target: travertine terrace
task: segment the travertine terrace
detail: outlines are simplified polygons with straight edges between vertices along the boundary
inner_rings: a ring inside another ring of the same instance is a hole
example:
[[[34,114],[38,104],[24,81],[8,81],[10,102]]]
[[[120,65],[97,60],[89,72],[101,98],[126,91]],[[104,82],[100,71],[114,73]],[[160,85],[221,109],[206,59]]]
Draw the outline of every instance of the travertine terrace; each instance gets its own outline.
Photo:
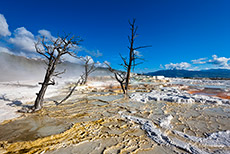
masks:
[[[187,85],[187,80],[180,79],[180,84],[175,83],[178,79],[167,78],[159,79],[142,76],[136,76],[131,79],[130,98],[123,96],[117,83],[109,77],[95,77],[90,79],[89,83],[85,86],[79,86],[72,96],[65,103],[56,106],[53,100],[61,100],[68,92],[74,80],[67,80],[50,90],[46,98],[44,109],[34,114],[21,114],[14,112],[23,105],[31,105],[33,97],[32,93],[38,89],[34,82],[2,83],[1,86],[9,87],[9,91],[4,93],[4,99],[0,100],[5,102],[6,110],[11,109],[12,114],[17,115],[5,117],[0,125],[1,153],[46,153],[50,154],[63,153],[147,153],[228,153],[230,150],[230,128],[229,124],[230,120],[230,107],[228,100],[201,94],[197,95],[193,94],[189,94],[189,85]],[[14,93],[16,95],[11,95],[10,88],[16,86],[19,90]],[[207,81],[202,81],[197,88],[208,86]],[[20,91],[20,89],[30,91],[30,96]],[[21,104],[13,103],[13,101],[22,99]],[[202,102],[197,99],[203,98]],[[185,99],[178,101],[178,98]],[[210,83],[215,86],[214,82]],[[225,88],[225,92],[229,89]],[[192,101],[185,101],[188,99]]]

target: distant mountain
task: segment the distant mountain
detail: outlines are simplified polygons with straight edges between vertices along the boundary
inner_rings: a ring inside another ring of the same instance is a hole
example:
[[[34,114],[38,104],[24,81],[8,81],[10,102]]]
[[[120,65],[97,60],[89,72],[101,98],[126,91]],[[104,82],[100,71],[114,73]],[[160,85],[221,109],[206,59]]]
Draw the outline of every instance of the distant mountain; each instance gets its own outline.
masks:
[[[21,56],[14,55],[6,53],[0,52],[0,81],[31,80],[42,80],[45,74],[45,70],[46,66],[44,60],[40,59],[34,59],[28,58]],[[62,75],[60,76],[67,77],[77,77],[82,74],[82,73],[84,69],[82,65],[74,63],[66,62],[63,63],[57,66],[57,71],[62,71],[66,69],[66,72]],[[108,70],[104,68],[99,68],[91,75],[102,75],[100,76],[106,75],[110,75]]]
[[[146,75],[155,76],[159,76],[161,75],[167,77],[181,77],[198,78],[230,78],[230,70],[228,69],[213,69],[205,70],[195,71],[183,70],[179,70],[173,69],[175,70],[158,70],[160,71],[146,73]]]

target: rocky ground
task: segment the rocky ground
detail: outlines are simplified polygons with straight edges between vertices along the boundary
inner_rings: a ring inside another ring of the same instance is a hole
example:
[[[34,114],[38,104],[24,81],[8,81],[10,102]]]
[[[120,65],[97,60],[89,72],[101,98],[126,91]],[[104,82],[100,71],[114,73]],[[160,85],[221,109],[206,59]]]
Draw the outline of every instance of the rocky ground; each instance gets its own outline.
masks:
[[[10,107],[11,112],[18,116],[3,118],[0,127],[0,153],[83,153],[170,153],[228,153],[230,150],[230,128],[229,124],[230,120],[230,107],[227,99],[223,99],[205,95],[195,95],[188,92],[190,85],[175,83],[175,79],[163,79],[159,80],[150,77],[137,76],[131,80],[130,98],[122,95],[118,84],[112,79],[108,77],[95,77],[90,79],[88,85],[78,87],[71,97],[65,102],[57,106],[54,101],[61,100],[70,90],[75,80],[69,80],[59,84],[56,88],[50,89],[46,98],[44,109],[36,113],[30,114],[20,114],[12,112],[23,105],[31,105],[34,99],[32,94],[40,88],[35,84],[29,84],[23,83],[22,89],[27,84],[27,92],[24,88],[22,93],[18,90],[14,91],[15,87],[8,91],[2,89],[1,94],[5,95],[2,101],[14,104],[11,105],[2,105]],[[11,95],[13,90],[15,94],[20,93],[20,97],[15,97]],[[14,100],[24,100],[17,104],[13,103]],[[206,80],[198,85],[207,85]],[[28,97],[29,92],[33,97]],[[1,87],[7,86],[3,83]]]
[[[139,101],[143,103],[154,100],[155,101],[164,101],[178,103],[193,103],[197,102],[198,103],[202,103],[206,104],[207,103],[221,105],[230,105],[230,100],[228,99],[223,99],[215,97],[207,96],[203,95],[191,94],[185,91],[179,90],[179,88],[173,87],[164,87],[157,90],[152,90],[151,92],[147,93],[133,93],[130,97],[132,100]]]

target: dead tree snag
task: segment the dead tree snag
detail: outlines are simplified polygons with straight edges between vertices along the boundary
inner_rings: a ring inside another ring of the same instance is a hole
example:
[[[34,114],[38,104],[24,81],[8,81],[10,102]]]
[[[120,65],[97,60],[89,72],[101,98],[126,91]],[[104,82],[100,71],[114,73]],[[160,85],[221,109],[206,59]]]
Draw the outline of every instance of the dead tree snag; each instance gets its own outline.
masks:
[[[67,35],[63,36],[65,37],[59,37],[54,40],[50,40],[48,41],[44,37],[36,43],[35,42],[35,46],[36,52],[45,57],[47,66],[46,73],[43,82],[38,84],[41,84],[41,88],[37,96],[33,107],[33,111],[35,111],[40,110],[43,106],[43,102],[45,93],[49,85],[54,85],[55,83],[54,77],[57,77],[65,72],[66,71],[60,72],[55,72],[56,66],[61,63],[62,63],[62,56],[67,54],[71,56],[76,57],[76,51],[75,49],[79,44],[82,40],[78,37]]]

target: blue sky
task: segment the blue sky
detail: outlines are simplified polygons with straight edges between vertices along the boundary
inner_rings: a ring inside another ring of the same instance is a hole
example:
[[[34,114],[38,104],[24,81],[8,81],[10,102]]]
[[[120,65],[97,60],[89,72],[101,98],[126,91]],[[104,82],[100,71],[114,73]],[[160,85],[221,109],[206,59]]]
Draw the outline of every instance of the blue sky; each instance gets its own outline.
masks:
[[[32,53],[27,51],[27,49],[22,47],[31,41],[22,41],[25,37],[21,36],[25,34],[29,38],[35,37],[41,33],[40,29],[47,33],[48,31],[54,36],[62,32],[71,33],[81,36],[84,40],[82,47],[83,51],[78,53],[83,55],[87,54],[98,55],[93,59],[96,61],[109,61],[114,68],[120,68],[119,64],[123,61],[120,58],[119,53],[126,56],[128,52],[128,41],[127,37],[130,33],[128,21],[136,17],[136,23],[139,27],[138,32],[139,36],[136,40],[136,46],[143,45],[152,45],[152,47],[139,50],[145,61],[143,64],[138,66],[136,72],[144,72],[153,71],[161,69],[196,69],[219,68],[230,68],[230,0],[80,0],[67,0],[63,1],[57,0],[6,0],[0,2],[0,13],[3,17],[0,18],[0,26],[4,27],[3,18],[5,19],[8,26],[8,33],[0,29],[0,49],[6,48],[12,52],[27,55]],[[19,44],[21,40],[23,44]]]

